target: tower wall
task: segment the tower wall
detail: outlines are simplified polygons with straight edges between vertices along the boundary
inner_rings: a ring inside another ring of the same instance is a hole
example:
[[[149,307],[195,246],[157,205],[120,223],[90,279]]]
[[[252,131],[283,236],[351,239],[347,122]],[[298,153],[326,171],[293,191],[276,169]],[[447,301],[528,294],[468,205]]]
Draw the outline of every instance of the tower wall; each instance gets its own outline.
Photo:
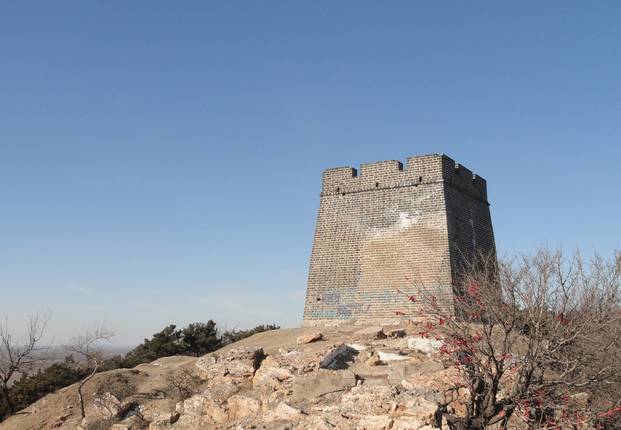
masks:
[[[445,306],[451,307],[453,302],[453,280],[462,255],[461,247],[494,246],[487,200],[485,181],[444,155],[427,155],[409,158],[405,166],[396,160],[362,164],[359,171],[350,167],[328,169],[324,171],[321,196],[310,266],[303,323],[308,324],[354,320],[362,321],[369,320],[390,321],[398,318],[397,311],[403,309],[409,312],[422,304],[408,304],[397,288],[410,293],[414,287],[425,288]]]

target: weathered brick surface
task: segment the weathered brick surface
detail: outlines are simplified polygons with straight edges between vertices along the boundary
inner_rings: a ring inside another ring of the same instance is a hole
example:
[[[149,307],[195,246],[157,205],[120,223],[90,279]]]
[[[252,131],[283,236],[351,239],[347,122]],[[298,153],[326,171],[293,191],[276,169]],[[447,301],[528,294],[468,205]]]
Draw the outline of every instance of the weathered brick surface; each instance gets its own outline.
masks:
[[[416,294],[418,289],[424,288],[438,298],[442,304],[450,308],[453,303],[453,284],[463,258],[476,250],[488,252],[495,249],[485,180],[443,155],[426,155],[409,158],[405,167],[399,161],[385,161],[361,165],[359,173],[351,167],[328,169],[324,172],[320,204],[311,259],[303,323],[309,324],[349,320],[395,320],[397,310],[424,312],[422,301],[414,305],[408,303],[397,289]]]

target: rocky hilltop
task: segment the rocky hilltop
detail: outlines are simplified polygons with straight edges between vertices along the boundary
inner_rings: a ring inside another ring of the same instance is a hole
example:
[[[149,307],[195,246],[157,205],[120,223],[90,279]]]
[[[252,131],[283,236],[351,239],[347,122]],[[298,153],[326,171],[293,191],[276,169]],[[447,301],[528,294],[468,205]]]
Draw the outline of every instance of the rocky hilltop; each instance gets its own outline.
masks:
[[[418,336],[416,327],[380,327],[341,326],[329,328],[307,328],[276,330],[258,334],[202,357],[169,357],[135,367],[100,373],[85,386],[86,419],[81,418],[75,384],[43,398],[0,425],[1,430],[51,429],[112,430],[148,429],[153,430],[248,429],[318,429],[403,430],[430,429],[438,424],[437,409],[445,390],[456,376],[454,367],[443,365],[438,349],[441,344],[432,338]]]

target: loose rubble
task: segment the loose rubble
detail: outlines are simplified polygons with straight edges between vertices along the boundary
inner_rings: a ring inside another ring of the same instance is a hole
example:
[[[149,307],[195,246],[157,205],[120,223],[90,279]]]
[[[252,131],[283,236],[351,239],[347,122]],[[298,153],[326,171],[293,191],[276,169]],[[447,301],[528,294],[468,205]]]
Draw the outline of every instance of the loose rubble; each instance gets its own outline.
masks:
[[[322,339],[323,337],[322,333],[318,332],[310,334],[301,336],[297,338],[297,344],[305,344],[314,342]]]
[[[163,398],[147,400],[143,396],[121,401],[109,393],[96,397],[89,406],[87,417],[77,428],[89,430],[110,414],[110,430],[148,429],[153,430],[251,429],[384,430],[430,430],[435,425],[436,413],[444,390],[455,376],[451,368],[445,368],[440,359],[439,349],[442,341],[409,336],[405,328],[366,327],[353,329],[347,333],[324,331],[298,334],[288,343],[267,348],[259,344],[246,343],[203,356],[191,362],[198,381],[198,389],[187,398],[171,401],[170,394]],[[56,413],[54,424],[44,428],[77,429],[70,411],[62,414]],[[159,360],[151,365],[143,365],[147,372],[169,372],[175,370],[170,363]]]
[[[430,388],[421,390],[412,379],[422,365],[416,353],[437,354],[436,344],[415,338],[400,340],[406,336],[406,329],[393,329],[385,333],[382,327],[369,327],[357,331],[351,336],[355,343],[326,343],[316,354],[281,349],[278,353],[264,357],[262,348],[235,350],[221,356],[215,354],[199,359],[197,365],[201,375],[207,378],[209,389],[185,401],[179,419],[165,428],[180,430],[188,430],[201,424],[206,428],[239,429],[394,429],[411,430],[432,428],[441,392]],[[325,338],[320,332],[297,337],[296,344],[306,345]],[[439,364],[428,368],[434,373],[442,372],[445,368]],[[314,359],[314,363],[303,363],[310,358]],[[238,391],[226,387],[237,387]]]

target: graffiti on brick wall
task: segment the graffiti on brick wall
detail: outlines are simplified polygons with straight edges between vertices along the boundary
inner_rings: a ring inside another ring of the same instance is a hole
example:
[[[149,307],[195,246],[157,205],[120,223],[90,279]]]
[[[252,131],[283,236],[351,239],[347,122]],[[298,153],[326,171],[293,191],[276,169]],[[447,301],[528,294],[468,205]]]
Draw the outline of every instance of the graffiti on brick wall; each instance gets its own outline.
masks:
[[[410,294],[422,300],[415,300],[417,309],[420,310],[424,308],[424,299],[432,296],[445,300],[450,300],[452,290],[451,286],[435,285],[437,286],[428,286],[422,290],[413,291],[406,287],[399,291],[390,289],[382,288],[361,291],[356,287],[344,288],[338,291],[325,291],[319,296],[321,305],[312,310],[308,315],[316,319],[329,319],[342,320],[363,318],[374,313],[372,307],[379,307],[390,315],[397,316],[397,311],[405,309],[415,304],[408,301],[406,297]]]
[[[318,309],[314,314],[316,318],[333,319],[347,319],[366,314],[374,303],[385,305],[396,304],[400,303],[402,299],[397,292],[389,289],[383,289],[379,288],[373,291],[359,291],[354,287],[343,288],[338,291],[327,291],[322,293],[320,297],[320,303],[329,309]]]

